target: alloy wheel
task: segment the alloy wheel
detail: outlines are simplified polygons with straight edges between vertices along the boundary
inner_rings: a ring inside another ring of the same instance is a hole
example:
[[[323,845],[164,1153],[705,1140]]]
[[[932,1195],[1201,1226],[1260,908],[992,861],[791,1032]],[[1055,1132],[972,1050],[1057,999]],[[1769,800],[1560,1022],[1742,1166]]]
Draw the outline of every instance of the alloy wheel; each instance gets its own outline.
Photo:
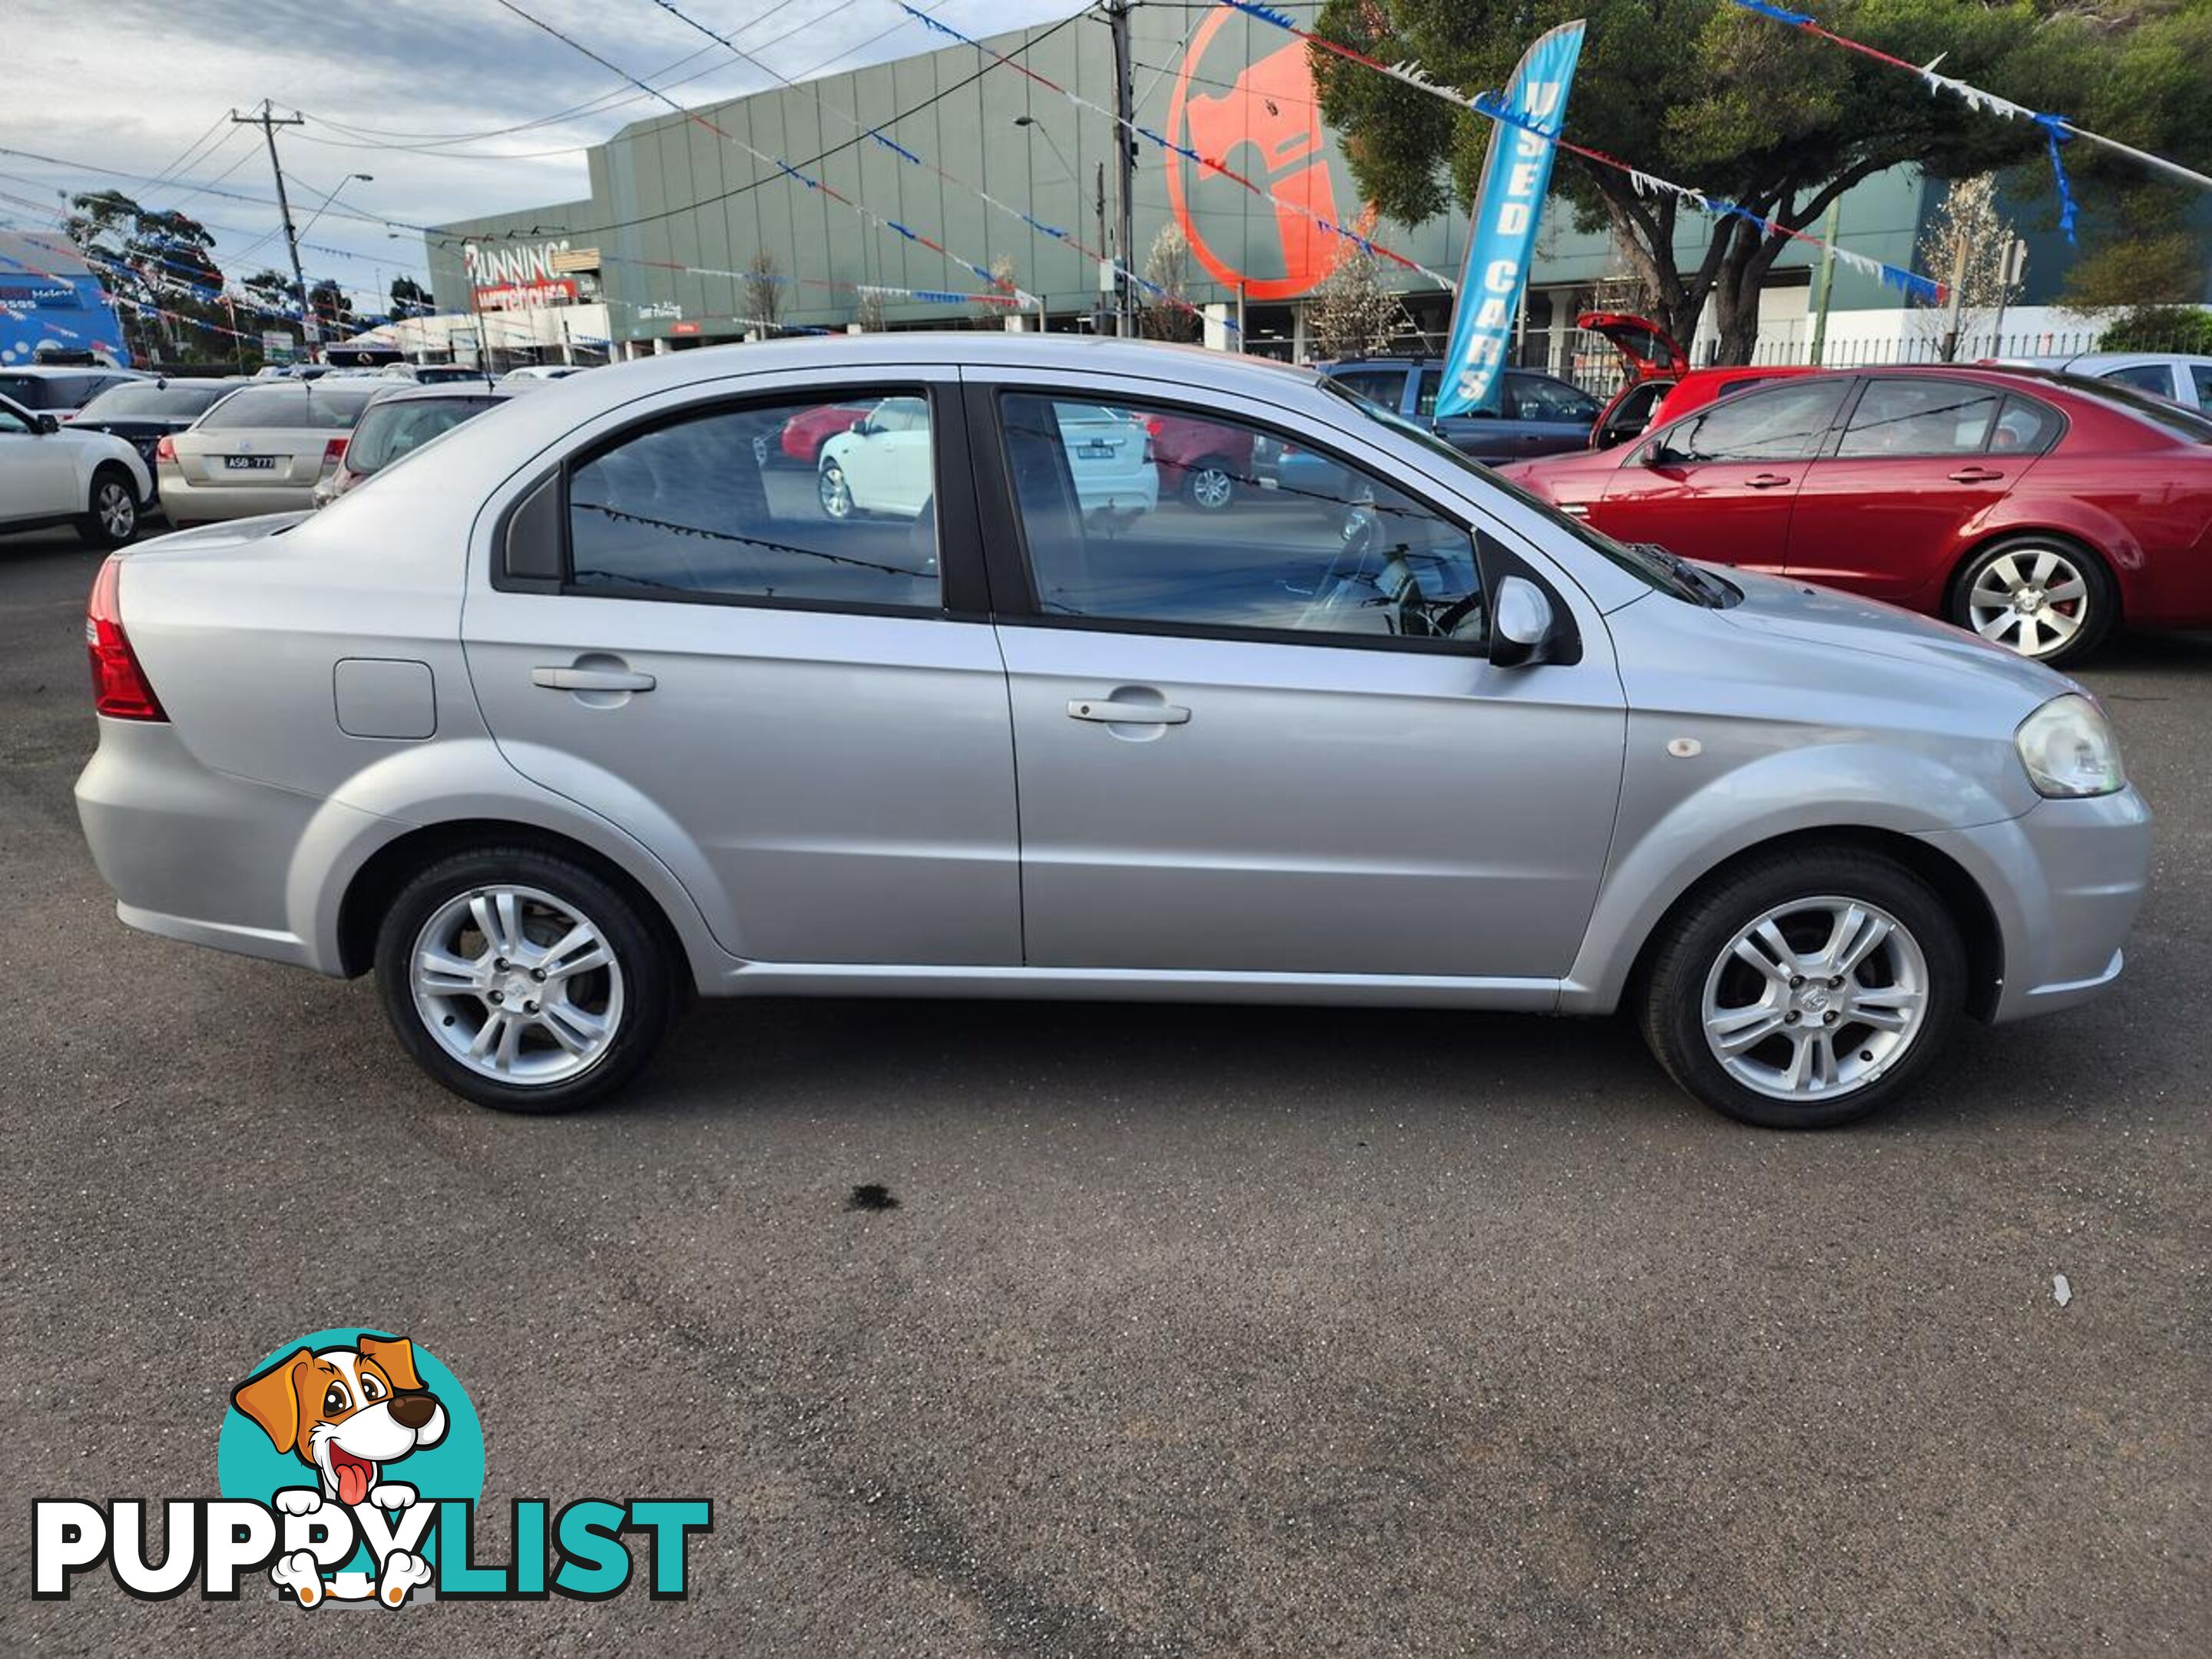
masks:
[[[1866,1087],[1899,1062],[1920,1035],[1930,990],[1928,959],[1918,942],[1894,915],[1865,901],[1820,896],[1772,906],[1739,930],[1713,963],[1705,978],[1700,1014],[1705,1040],[1714,1057],[1736,1082],[1767,1097],[1804,1105],[1833,1099]]]
[[[1228,507],[1233,495],[1234,480],[1225,468],[1210,463],[1197,469],[1190,475],[1189,489],[1193,503],[1204,510],[1213,511]]]
[[[102,528],[107,536],[118,543],[128,541],[135,530],[137,514],[136,501],[128,486],[113,478],[102,483],[96,494],[95,510]]]
[[[832,519],[843,519],[852,514],[854,504],[848,484],[840,467],[832,462],[823,468],[819,476],[818,495],[823,510]]]
[[[573,904],[537,887],[495,884],[461,890],[437,908],[419,931],[408,960],[414,1006],[428,1034],[460,1065],[487,1079],[527,1086],[560,1083],[588,1069],[604,1056],[620,1029],[624,1012],[624,974],[601,928]]]
[[[1992,559],[1976,575],[1966,598],[1968,623],[1983,637],[2033,659],[2053,654],[2072,641],[2088,621],[2091,597],[2088,582],[2075,556],[2052,547],[2021,547]]]

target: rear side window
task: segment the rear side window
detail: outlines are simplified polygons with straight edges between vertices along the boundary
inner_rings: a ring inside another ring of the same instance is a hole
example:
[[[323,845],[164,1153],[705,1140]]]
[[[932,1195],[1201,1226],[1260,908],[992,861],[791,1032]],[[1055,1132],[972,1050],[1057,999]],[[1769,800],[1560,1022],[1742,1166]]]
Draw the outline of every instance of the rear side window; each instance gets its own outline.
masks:
[[[2003,394],[1981,385],[1932,379],[1875,380],[1868,383],[1839,441],[1837,453],[1841,457],[1933,456],[1977,453],[1987,447]]]
[[[347,431],[354,426],[374,392],[294,386],[245,387],[216,404],[200,420],[199,430],[234,430],[286,428]]]
[[[1600,410],[1595,400],[1572,386],[1542,376],[1507,374],[1505,389],[1510,414],[1518,420],[1583,424],[1594,422]]]
[[[717,409],[656,425],[599,448],[573,467],[568,489],[570,589],[605,596],[796,604],[864,609],[935,610],[939,605],[935,498],[936,453],[928,402],[919,395],[902,394],[869,400],[870,414],[823,441],[814,468],[790,465],[781,441],[785,423],[821,410],[817,401]]]
[[[1405,381],[1405,371],[1401,369],[1370,369],[1348,371],[1332,377],[1349,389],[1394,411],[1400,408]]]
[[[403,398],[380,404],[364,413],[347,448],[347,469],[359,475],[376,472],[501,401],[491,398],[442,398],[434,399]]]
[[[1813,377],[1797,383],[1745,392],[1670,427],[1659,441],[1665,461],[1678,464],[1717,460],[1806,459],[1814,454],[1832,423],[1850,383],[1839,378]]]
[[[2170,369],[2163,364],[2140,364],[2122,367],[2105,371],[2099,378],[2160,396],[2171,397],[2173,390],[2173,381]]]

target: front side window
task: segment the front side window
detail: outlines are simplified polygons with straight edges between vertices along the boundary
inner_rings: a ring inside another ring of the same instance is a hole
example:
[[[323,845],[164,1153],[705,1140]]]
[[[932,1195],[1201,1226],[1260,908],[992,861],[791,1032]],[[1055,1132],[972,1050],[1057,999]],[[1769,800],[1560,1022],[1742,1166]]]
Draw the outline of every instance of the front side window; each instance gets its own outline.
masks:
[[[2212,366],[2191,364],[2191,372],[2195,394],[2200,405],[2209,410],[2212,410]]]
[[[0,434],[23,435],[31,434],[34,430],[30,422],[10,408],[0,407]]]
[[[1837,454],[1848,458],[1962,455],[1979,453],[1987,446],[2002,395],[1986,386],[1931,379],[1872,380],[1866,386],[1838,443]]]
[[[1600,408],[1592,398],[1569,384],[1543,376],[1509,374],[1504,377],[1508,404],[1513,417],[1523,421],[1584,424],[1595,422]]]
[[[824,441],[813,471],[783,464],[780,441],[786,422],[820,406],[819,398],[715,410],[649,427],[591,453],[573,468],[568,485],[571,586],[579,592],[619,596],[792,602],[866,608],[935,609],[939,604],[934,453],[927,401],[912,395],[871,400],[872,415]]]
[[[1350,639],[1453,641],[1480,649],[1488,625],[1470,532],[1362,468],[1230,417],[1127,404],[1114,410],[1136,439],[1157,423],[1203,437],[1207,453],[1246,458],[1279,451],[1272,477],[1260,477],[1256,465],[1236,465],[1237,494],[1225,510],[1172,489],[1161,493],[1151,452],[1133,441],[1108,448],[1097,404],[1038,394],[1008,394],[1000,403],[1006,457],[1036,603],[1047,616],[1159,625],[1167,629],[1281,631]]]
[[[1846,380],[1821,377],[1771,389],[1749,392],[1716,404],[1674,426],[1660,439],[1662,464],[1683,464],[1711,461],[1798,459],[1812,457],[1825,437],[1849,386]]]

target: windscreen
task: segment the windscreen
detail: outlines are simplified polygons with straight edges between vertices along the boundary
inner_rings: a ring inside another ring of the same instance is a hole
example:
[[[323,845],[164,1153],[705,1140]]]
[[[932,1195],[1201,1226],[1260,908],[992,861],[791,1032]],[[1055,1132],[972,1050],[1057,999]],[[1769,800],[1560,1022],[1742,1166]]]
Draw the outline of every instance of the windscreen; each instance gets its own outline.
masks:
[[[404,398],[387,401],[369,410],[362,418],[348,447],[346,469],[356,474],[372,474],[418,449],[441,434],[502,400],[489,397],[458,398],[430,399]]]
[[[342,386],[272,386],[244,387],[211,409],[199,423],[199,430],[291,428],[342,431],[350,430],[377,389],[351,389]]]
[[[148,418],[187,418],[200,414],[235,388],[233,385],[218,382],[160,386],[149,382],[128,382],[100,393],[86,405],[79,419],[93,422],[100,419]]]

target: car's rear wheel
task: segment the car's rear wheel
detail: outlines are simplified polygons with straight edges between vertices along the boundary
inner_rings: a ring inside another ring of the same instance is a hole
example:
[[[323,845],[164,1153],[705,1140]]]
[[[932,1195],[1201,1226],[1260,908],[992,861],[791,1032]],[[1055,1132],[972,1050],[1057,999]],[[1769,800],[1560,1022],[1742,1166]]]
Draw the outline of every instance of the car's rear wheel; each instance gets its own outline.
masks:
[[[1913,872],[1880,854],[1843,847],[1786,849],[1744,863],[1693,894],[1671,915],[1656,945],[1642,988],[1641,1022],[1647,1042],[1669,1075],[1689,1092],[1726,1115],[1767,1127],[1828,1127],[1866,1116],[1911,1086],[1949,1040],[1963,1009],[1967,957],[1957,926],[1938,896]]]
[[[465,1098],[503,1110],[549,1113],[594,1104],[623,1087],[647,1065],[664,1036],[678,1000],[672,963],[651,922],[628,896],[582,865],[538,848],[489,848],[447,857],[423,871],[398,891],[379,928],[375,961],[385,1010],[404,1048],[434,1079]]]
[[[840,466],[834,459],[821,464],[818,479],[818,499],[824,513],[832,519],[842,520],[851,517],[856,509],[848,482]]]
[[[1237,488],[1236,477],[1228,463],[1219,457],[1206,457],[1186,468],[1182,492],[1188,503],[1201,511],[1216,512],[1228,508],[1235,501]]]
[[[88,546],[107,549],[125,545],[135,538],[138,526],[139,501],[130,474],[119,466],[102,465],[95,471],[90,486],[88,512],[77,521],[78,538]]]
[[[2098,556],[2064,538],[2033,533],[2006,538],[1981,550],[1961,568],[1951,591],[1949,621],[2026,656],[2055,665],[2083,658],[2100,643],[2114,623],[2118,607],[2116,589],[2108,569]]]

